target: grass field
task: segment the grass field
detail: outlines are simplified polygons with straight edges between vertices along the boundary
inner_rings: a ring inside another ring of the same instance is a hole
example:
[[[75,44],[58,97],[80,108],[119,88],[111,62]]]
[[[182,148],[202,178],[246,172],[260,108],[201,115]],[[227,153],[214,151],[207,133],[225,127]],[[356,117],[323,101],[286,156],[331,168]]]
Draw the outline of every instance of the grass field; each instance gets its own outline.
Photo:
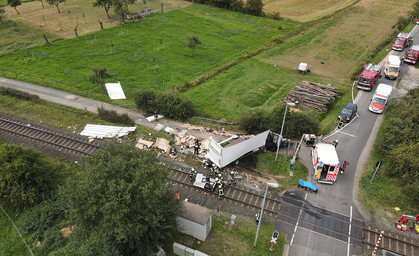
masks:
[[[357,4],[342,11],[330,19],[324,21],[320,26],[301,34],[289,41],[262,54],[260,58],[265,58],[268,63],[275,63],[282,66],[293,68],[298,67],[299,62],[307,62],[312,72],[323,74],[329,77],[343,81],[352,73],[359,63],[362,63],[370,53],[391,31],[399,16],[405,16],[412,6],[415,0],[408,0],[394,8],[394,1],[388,0],[361,0]]]
[[[302,22],[306,22],[320,18],[330,14],[336,11],[344,8],[360,0],[325,0],[321,1],[315,0],[264,0],[264,12],[270,13],[279,12],[282,17]]]
[[[185,80],[191,80],[205,72],[220,66],[265,44],[270,38],[291,32],[295,27],[280,22],[226,11],[201,5],[193,5],[183,9],[175,10],[166,14],[157,14],[140,21],[113,28],[89,35],[68,40],[58,41],[50,45],[39,46],[27,51],[21,51],[0,58],[0,65],[5,75],[14,79],[16,70],[19,80],[27,80],[40,84],[71,92],[92,98],[109,101],[106,93],[99,87],[91,84],[88,80],[94,66],[105,66],[114,76],[107,81],[120,81],[128,99],[132,99],[133,94],[138,88],[150,87],[165,91],[171,91],[173,85],[183,84]],[[184,45],[186,37],[192,34],[198,35],[203,44],[195,49],[195,57],[191,57],[191,50]],[[121,105],[133,107],[133,101],[118,101]],[[276,29],[281,23],[283,30]]]
[[[275,223],[273,219],[268,219],[264,216],[263,216],[259,235],[256,248],[253,247],[257,227],[253,219],[239,217],[237,221],[237,230],[230,223],[230,214],[217,213],[212,215],[212,230],[213,236],[209,238],[204,242],[200,242],[187,236],[181,236],[178,242],[187,246],[205,253],[209,255],[219,256],[226,255],[236,256],[247,255],[259,256],[270,255],[282,255],[285,238],[282,233],[278,239],[278,246],[274,246],[273,251],[269,250],[270,246],[269,241],[271,240],[270,236],[275,229]]]
[[[294,69],[268,64],[257,59],[251,59],[240,64],[195,88],[188,90],[183,94],[195,102],[199,113],[220,119],[235,120],[243,113],[250,110],[259,108],[270,109],[278,104],[282,103],[285,97],[293,87],[303,80],[318,82],[325,84],[331,84],[338,87],[343,90],[348,89],[335,81],[324,76],[309,73],[303,76]]]

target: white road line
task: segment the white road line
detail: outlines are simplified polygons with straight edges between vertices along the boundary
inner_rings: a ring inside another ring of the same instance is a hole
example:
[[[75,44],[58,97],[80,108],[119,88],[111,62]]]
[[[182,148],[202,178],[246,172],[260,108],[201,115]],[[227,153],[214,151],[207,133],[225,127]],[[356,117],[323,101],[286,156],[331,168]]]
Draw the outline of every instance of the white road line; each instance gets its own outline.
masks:
[[[354,104],[354,86],[356,82],[356,80],[354,80],[352,87],[352,101]]]
[[[303,203],[300,209],[299,215],[297,219],[297,223],[296,223],[293,235],[291,240],[290,245],[292,245],[295,233],[297,229],[299,222],[299,220],[301,216],[302,211],[304,204],[304,201]],[[307,197],[307,193],[306,192],[304,200],[305,201]]]
[[[348,239],[347,256],[350,256],[350,239],[351,231],[352,215],[352,205],[350,208],[350,217],[349,228]]]
[[[355,137],[357,136],[350,134],[340,131],[337,131],[337,132],[348,136]]]

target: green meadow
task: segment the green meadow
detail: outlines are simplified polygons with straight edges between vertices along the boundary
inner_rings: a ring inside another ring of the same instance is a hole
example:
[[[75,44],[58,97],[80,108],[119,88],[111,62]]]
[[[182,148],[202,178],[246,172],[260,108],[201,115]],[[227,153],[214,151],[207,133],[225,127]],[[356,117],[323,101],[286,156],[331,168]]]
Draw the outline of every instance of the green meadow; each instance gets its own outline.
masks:
[[[163,14],[156,14],[139,21],[72,39],[57,41],[49,45],[44,45],[7,55],[0,58],[1,74],[6,77],[24,80],[46,86],[105,101],[109,101],[108,97],[101,87],[92,84],[88,80],[93,67],[99,66],[107,68],[113,76],[107,82],[115,82],[120,81],[128,99],[133,99],[133,94],[137,89],[146,87],[164,91],[171,91],[173,87],[192,80],[205,72],[212,71],[248,52],[251,52],[269,43],[273,38],[284,35],[293,31],[296,26],[276,21],[227,11],[219,9],[196,4],[188,7]],[[195,56],[192,56],[192,49],[185,47],[186,37],[190,35],[198,35],[202,43],[195,50]],[[127,107],[133,107],[135,103],[131,100],[115,102]],[[282,29],[277,28],[281,25]]]

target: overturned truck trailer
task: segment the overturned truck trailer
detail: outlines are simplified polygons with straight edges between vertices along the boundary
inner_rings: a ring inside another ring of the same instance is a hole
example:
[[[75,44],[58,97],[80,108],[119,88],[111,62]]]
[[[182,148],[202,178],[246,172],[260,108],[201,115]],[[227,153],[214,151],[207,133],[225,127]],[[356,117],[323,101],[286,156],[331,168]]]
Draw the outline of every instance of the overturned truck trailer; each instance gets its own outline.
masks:
[[[268,130],[251,138],[239,143],[232,145],[227,145],[226,147],[220,146],[225,142],[229,140],[218,143],[211,137],[208,149],[207,158],[220,168],[222,168],[228,165],[233,162],[257,152],[265,150],[267,142],[272,138],[268,139],[268,137],[272,133]]]

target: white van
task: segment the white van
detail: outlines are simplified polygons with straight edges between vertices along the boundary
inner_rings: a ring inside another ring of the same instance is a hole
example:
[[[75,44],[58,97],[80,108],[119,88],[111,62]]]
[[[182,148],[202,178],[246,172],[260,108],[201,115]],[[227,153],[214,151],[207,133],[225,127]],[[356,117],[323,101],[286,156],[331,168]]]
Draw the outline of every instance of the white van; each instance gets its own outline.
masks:
[[[372,98],[371,102],[369,106],[369,110],[372,112],[377,113],[379,114],[383,112],[385,107],[386,106],[392,91],[392,87],[391,85],[383,84],[379,84]]]
[[[393,55],[389,55],[387,59],[387,60],[384,72],[385,73],[385,77],[389,79],[395,79],[398,77],[400,70],[401,61],[399,56]]]

